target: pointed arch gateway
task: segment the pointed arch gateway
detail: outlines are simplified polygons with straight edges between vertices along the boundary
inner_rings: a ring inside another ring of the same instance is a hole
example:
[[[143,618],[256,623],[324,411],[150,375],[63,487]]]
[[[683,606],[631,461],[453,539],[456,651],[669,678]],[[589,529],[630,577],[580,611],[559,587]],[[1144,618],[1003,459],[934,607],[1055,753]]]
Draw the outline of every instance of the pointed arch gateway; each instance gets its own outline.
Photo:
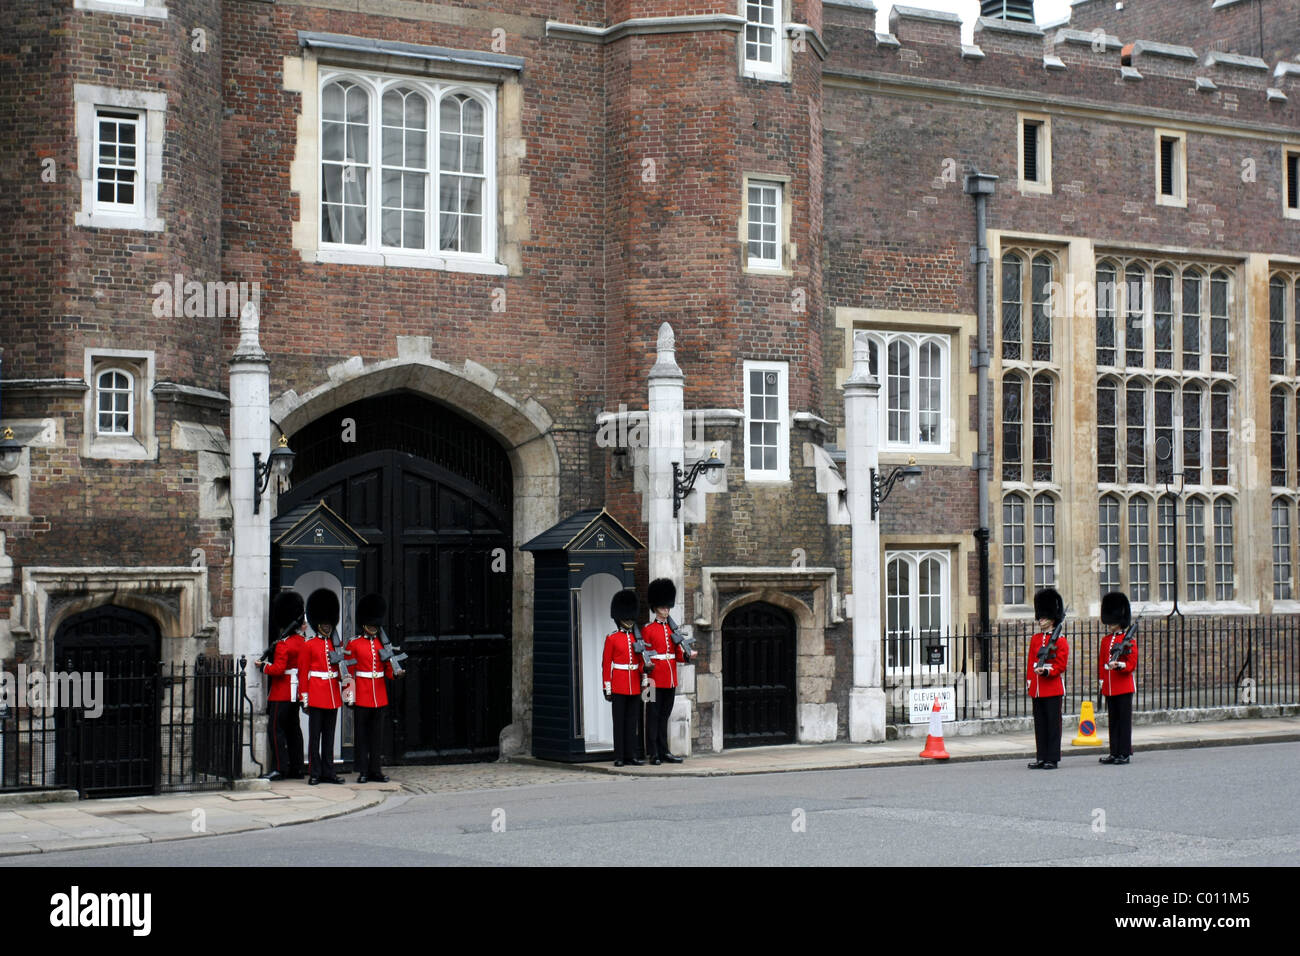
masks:
[[[522,406],[481,376],[477,382],[439,362],[387,362],[299,399],[290,392],[279,400],[282,427],[297,455],[291,489],[279,495],[279,510],[322,499],[368,540],[358,571],[358,589],[383,594],[389,606],[387,632],[410,656],[407,677],[393,685],[385,748],[396,762],[445,762],[493,759],[520,746],[531,703],[531,687],[523,684],[531,642],[530,559],[514,547],[555,522],[558,503],[558,460],[545,411],[530,401]]]

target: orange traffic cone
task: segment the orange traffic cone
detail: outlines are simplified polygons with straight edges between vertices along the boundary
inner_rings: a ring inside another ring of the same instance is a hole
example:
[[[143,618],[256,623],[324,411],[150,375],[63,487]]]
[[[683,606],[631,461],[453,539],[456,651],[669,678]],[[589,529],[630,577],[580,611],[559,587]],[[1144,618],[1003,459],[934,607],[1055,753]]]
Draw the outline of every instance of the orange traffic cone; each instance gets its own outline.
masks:
[[[940,706],[937,696],[931,712],[929,731],[925,747],[920,754],[921,758],[942,759],[949,759],[950,757],[944,747]]]

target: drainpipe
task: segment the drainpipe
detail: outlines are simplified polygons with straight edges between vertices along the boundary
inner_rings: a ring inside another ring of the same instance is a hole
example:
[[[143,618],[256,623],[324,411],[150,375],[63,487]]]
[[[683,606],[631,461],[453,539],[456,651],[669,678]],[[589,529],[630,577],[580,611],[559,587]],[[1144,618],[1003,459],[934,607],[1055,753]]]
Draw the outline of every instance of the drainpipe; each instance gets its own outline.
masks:
[[[987,242],[986,206],[988,198],[993,194],[998,177],[976,171],[965,177],[965,192],[974,198],[976,217],[976,244],[972,252],[972,260],[976,267],[977,299],[977,346],[975,362],[977,375],[978,441],[975,465],[977,471],[979,524],[975,532],[979,578],[978,607],[983,670],[989,671],[991,667],[990,648],[990,585],[989,560],[990,518],[989,514],[990,448],[989,378],[990,356],[988,303],[989,257]]]

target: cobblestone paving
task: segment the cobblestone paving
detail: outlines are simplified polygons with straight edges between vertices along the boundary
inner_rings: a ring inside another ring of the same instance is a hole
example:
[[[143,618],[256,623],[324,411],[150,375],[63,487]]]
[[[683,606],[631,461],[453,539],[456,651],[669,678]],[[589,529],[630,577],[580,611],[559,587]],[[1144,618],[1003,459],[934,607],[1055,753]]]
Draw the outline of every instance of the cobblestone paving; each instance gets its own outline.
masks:
[[[435,793],[518,787],[522,786],[571,782],[591,783],[601,781],[618,781],[620,777],[608,774],[598,774],[560,766],[541,766],[519,763],[486,762],[482,763],[424,766],[406,766],[386,768],[385,772],[408,793]]]

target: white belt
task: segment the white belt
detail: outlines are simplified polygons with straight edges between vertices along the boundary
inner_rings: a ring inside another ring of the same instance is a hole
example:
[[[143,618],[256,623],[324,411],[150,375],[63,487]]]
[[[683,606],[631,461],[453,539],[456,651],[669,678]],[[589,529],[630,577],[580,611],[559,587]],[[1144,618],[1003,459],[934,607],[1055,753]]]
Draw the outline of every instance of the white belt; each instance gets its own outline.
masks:
[[[292,676],[296,677],[298,673],[298,668],[287,668],[285,672],[285,676]]]
[[[636,670],[639,665],[635,664],[621,664],[615,663],[611,665],[613,669],[626,670]]]
[[[673,655],[667,654],[657,654],[652,656],[652,660],[669,660],[673,659]]]
[[[385,676],[385,672],[379,671],[357,671],[355,676],[363,678],[381,678]]]
[[[320,672],[318,671],[312,671],[308,673],[310,678],[327,679],[333,679],[339,676],[337,671]]]

